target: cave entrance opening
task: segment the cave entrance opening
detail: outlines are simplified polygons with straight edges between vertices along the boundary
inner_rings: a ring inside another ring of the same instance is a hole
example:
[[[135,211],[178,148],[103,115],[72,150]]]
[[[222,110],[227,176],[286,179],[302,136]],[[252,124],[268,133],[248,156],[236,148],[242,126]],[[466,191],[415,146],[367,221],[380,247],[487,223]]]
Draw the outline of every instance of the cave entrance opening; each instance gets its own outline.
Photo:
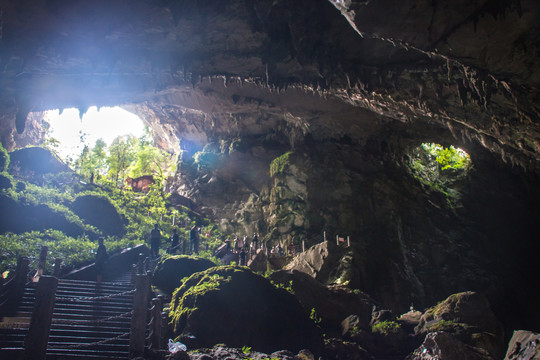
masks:
[[[409,166],[414,177],[428,188],[443,193],[448,198],[449,202],[454,203],[460,198],[460,185],[467,176],[472,167],[472,162],[468,153],[462,149],[454,146],[445,147],[439,144],[426,142],[413,149],[409,157]]]
[[[94,148],[97,141],[101,139],[109,147],[116,138],[124,136],[133,136],[139,138],[145,134],[145,125],[140,117],[117,106],[113,107],[103,107],[99,109],[93,105],[82,115],[78,109],[71,108],[60,110],[50,110],[45,112],[43,117],[45,133],[45,145],[50,148],[65,162],[73,168],[74,163],[86,149]]]

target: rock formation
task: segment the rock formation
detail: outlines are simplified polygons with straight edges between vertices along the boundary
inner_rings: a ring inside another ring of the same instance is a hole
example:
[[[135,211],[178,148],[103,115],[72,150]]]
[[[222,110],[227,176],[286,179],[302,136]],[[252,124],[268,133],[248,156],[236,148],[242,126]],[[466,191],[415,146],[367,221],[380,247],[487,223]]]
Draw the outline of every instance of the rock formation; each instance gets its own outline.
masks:
[[[402,313],[412,304],[424,308],[453,293],[470,290],[485,293],[506,329],[539,329],[537,260],[539,224],[540,104],[539,5],[536,0],[429,1],[349,0],[174,1],[170,0],[28,1],[0,0],[0,140],[7,149],[35,142],[42,136],[41,111],[74,107],[84,113],[89,106],[119,105],[140,115],[151,128],[158,145],[181,153],[173,190],[196,210],[216,221],[228,233],[259,233],[264,241],[312,245],[322,241],[322,234],[351,236],[352,247],[340,264],[351,276],[349,284],[366,292],[386,307]],[[424,141],[457,146],[469,152],[474,166],[468,176],[454,186],[455,199],[416,180],[410,170],[410,154]]]

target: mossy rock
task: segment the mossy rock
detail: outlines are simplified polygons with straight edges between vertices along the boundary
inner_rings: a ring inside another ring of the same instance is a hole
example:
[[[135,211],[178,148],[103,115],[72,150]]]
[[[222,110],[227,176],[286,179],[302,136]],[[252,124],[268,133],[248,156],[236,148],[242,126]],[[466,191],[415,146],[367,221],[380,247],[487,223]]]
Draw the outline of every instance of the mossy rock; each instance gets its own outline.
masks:
[[[186,278],[195,273],[203,271],[215,266],[217,265],[209,260],[192,256],[182,255],[168,256],[170,255],[164,255],[156,266],[153,273],[152,280],[152,284],[166,293],[172,294],[174,290],[182,285],[182,279]]]
[[[0,190],[9,189],[13,187],[12,180],[10,176],[5,174],[0,174]]]
[[[491,309],[489,303],[485,297],[475,292],[468,291],[451,295],[443,301],[425,312],[415,330],[416,334],[426,334],[432,332],[444,332],[452,335],[457,339],[470,346],[479,347],[488,351],[491,356],[498,358],[502,356],[505,347],[502,326],[496,318]]]
[[[88,194],[84,195],[78,196],[72,204],[71,209],[74,213],[89,224],[98,228],[103,234],[113,236],[121,236],[126,233],[122,218],[116,208],[106,196],[94,195]]]
[[[80,236],[86,233],[90,238],[95,238],[99,235],[84,228],[66,213],[57,211],[45,204],[33,205],[21,203],[6,195],[0,195],[0,207],[3,215],[0,219],[0,235],[7,232],[22,233],[32,231],[41,231],[47,229],[53,229],[63,231],[66,235],[75,237]]]
[[[246,267],[226,266],[212,268],[202,272],[196,273],[186,280],[182,286],[174,292],[171,307],[170,317],[174,335],[190,348],[210,347],[217,343],[224,343],[231,347],[251,347],[255,350],[269,353],[284,349],[296,352],[304,348],[309,349],[314,353],[319,354],[323,346],[321,331],[309,317],[293,295],[282,289],[276,288],[265,278],[254,273]]]
[[[10,154],[10,168],[17,167],[23,173],[32,172],[36,174],[58,173],[62,172],[71,171],[69,167],[60,160],[52,153],[47,149],[39,147],[29,147],[13,151]]]

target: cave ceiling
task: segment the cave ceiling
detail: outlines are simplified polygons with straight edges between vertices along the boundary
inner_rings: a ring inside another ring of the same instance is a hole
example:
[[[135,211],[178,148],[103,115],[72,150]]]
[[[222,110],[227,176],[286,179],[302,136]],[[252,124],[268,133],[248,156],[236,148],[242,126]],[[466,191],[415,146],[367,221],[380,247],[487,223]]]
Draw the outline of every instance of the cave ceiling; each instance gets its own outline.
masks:
[[[388,131],[401,131],[404,147],[430,140],[472,148],[486,149],[508,164],[537,172],[540,156],[539,96],[540,74],[540,5],[536,0],[416,1],[365,0],[233,1],[114,0],[82,1],[41,0],[17,1],[0,0],[0,115],[2,140],[8,147],[13,144],[13,133],[25,129],[28,113],[60,108],[77,107],[82,113],[89,107],[119,105],[138,113],[149,123],[156,120],[168,129],[169,143],[173,145],[175,137],[200,143],[239,135],[255,136],[286,127],[289,140],[309,134],[315,139],[340,139],[346,136],[361,144],[371,137],[390,137]]]

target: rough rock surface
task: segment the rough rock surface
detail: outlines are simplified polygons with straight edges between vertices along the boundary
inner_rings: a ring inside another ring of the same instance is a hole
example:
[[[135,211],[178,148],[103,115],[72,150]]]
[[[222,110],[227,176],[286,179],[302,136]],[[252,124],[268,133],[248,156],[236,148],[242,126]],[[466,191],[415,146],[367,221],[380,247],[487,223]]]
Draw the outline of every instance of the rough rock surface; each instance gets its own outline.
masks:
[[[311,247],[304,252],[294,257],[294,258],[284,269],[300,271],[307,274],[322,283],[330,283],[341,277],[336,272],[336,265],[343,256],[346,251],[342,248],[338,248],[333,242],[327,241]]]
[[[173,255],[175,256],[164,255],[157,264],[155,269],[153,270],[151,282],[156,287],[170,295],[174,290],[182,285],[182,279],[186,278],[197,272],[203,271],[215,266],[216,266],[212,261],[202,258],[184,255]]]
[[[451,334],[461,341],[472,346],[484,349],[494,358],[500,358],[504,353],[504,344],[503,342],[504,334],[502,326],[493,313],[487,300],[484,296],[473,292],[465,292],[452,295],[445,300],[434,307],[427,310],[421,318],[416,330],[416,334],[424,334],[435,331],[443,331]]]
[[[40,137],[39,112],[76,106],[83,114],[89,106],[122,105],[143,117],[160,146],[183,151],[173,189],[229,232],[259,232],[274,242],[305,241],[308,247],[320,241],[321,233],[351,235],[355,253],[340,263],[351,276],[351,284],[367,292],[387,308],[402,313],[412,304],[422,308],[452,293],[469,290],[485,293],[507,329],[539,328],[538,295],[540,279],[536,274],[540,209],[538,174],[540,167],[540,70],[538,53],[540,6],[537,0],[433,1],[351,0],[171,1],[128,0],[108,1],[31,1],[1,0],[0,140],[9,150]],[[459,193],[459,202],[413,178],[409,170],[411,151],[425,141],[457,146],[471,154],[474,170],[451,191]],[[275,177],[269,175],[271,161],[290,151],[295,153],[287,170]],[[192,156],[201,151],[210,154],[210,163],[196,164]]]
[[[234,360],[243,360],[247,358],[255,360],[266,360],[270,359],[285,360],[310,360],[314,359],[313,355],[307,350],[301,350],[296,355],[289,351],[279,351],[269,354],[244,349],[230,348],[218,345],[210,349],[203,348],[198,350],[197,352],[189,352],[189,360],[219,360],[223,359]],[[172,356],[170,360],[176,360]]]
[[[322,350],[322,334],[300,305],[294,296],[282,289],[277,289],[267,280],[244,267],[225,266],[213,268],[193,275],[174,293],[171,305],[170,319],[175,336],[189,348],[210,347],[216,344],[224,343],[232,347],[250,346],[254,350],[269,353],[284,349],[296,352],[306,348],[318,355]]]
[[[514,332],[509,344],[504,360],[536,360],[540,359],[540,334],[528,331],[519,330]]]
[[[296,297],[306,312],[310,312],[314,309],[316,316],[321,319],[320,325],[328,336],[339,336],[341,332],[341,322],[350,315],[354,315],[358,320],[355,325],[361,329],[368,329],[371,318],[371,312],[373,305],[373,300],[367,295],[359,291],[353,291],[345,287],[323,285],[308,275],[302,272],[294,270],[285,271],[281,270],[272,273],[269,278],[273,282],[292,289]]]
[[[476,348],[463,343],[452,335],[444,332],[436,332],[427,334],[423,343],[419,348],[414,351],[411,355],[407,357],[407,360],[494,360],[497,359],[489,355],[486,351],[479,348]]]

